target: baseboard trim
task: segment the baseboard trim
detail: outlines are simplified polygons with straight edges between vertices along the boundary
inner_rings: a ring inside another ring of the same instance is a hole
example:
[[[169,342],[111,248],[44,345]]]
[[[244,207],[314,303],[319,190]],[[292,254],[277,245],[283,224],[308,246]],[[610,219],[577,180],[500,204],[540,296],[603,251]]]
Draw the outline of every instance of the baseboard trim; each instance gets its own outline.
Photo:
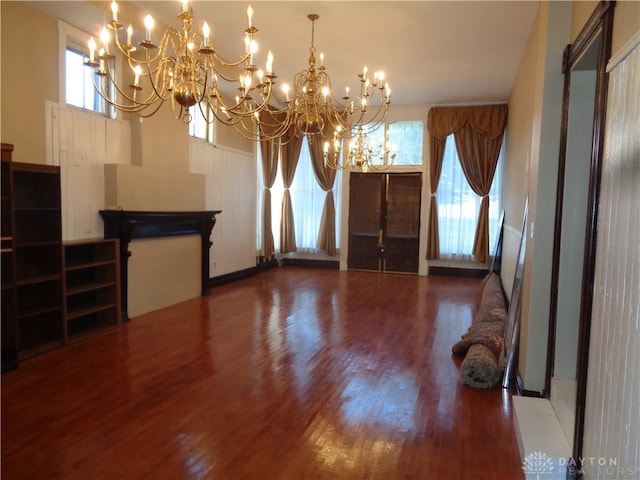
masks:
[[[462,277],[471,278],[483,278],[490,272],[486,269],[471,269],[465,268],[447,267],[433,266],[429,268],[429,275],[448,276]]]
[[[258,266],[237,271],[222,275],[210,278],[209,283],[210,287],[212,288],[223,285],[228,283],[255,275],[260,271],[264,270],[264,267],[256,267]]]
[[[208,283],[210,288],[223,285],[235,281],[250,277],[270,269],[282,266],[310,267],[315,268],[339,269],[339,261],[302,259],[293,259],[283,258],[280,265],[274,257],[272,259],[261,261],[254,267],[236,271],[210,278]]]
[[[259,262],[257,263],[256,268],[258,272],[265,271],[273,268],[277,268],[279,265],[278,266],[278,261],[273,257],[267,260],[260,258]]]
[[[327,260],[319,260],[296,258],[292,258],[282,257],[282,265],[285,266],[308,267],[315,268],[339,269],[339,261]]]

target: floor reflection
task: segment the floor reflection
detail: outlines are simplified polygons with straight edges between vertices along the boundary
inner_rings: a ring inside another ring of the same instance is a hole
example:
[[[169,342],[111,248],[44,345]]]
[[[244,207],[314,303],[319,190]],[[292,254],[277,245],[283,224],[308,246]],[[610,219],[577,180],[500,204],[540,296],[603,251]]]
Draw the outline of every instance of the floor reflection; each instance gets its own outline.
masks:
[[[405,433],[414,429],[416,422],[416,404],[418,396],[418,390],[412,378],[406,374],[397,374],[395,375],[386,375],[379,380],[372,378],[354,378],[347,386],[340,397],[343,402],[341,409],[344,415],[345,422],[350,426],[357,428],[365,428],[369,426],[382,426],[386,434],[391,434],[395,431]]]

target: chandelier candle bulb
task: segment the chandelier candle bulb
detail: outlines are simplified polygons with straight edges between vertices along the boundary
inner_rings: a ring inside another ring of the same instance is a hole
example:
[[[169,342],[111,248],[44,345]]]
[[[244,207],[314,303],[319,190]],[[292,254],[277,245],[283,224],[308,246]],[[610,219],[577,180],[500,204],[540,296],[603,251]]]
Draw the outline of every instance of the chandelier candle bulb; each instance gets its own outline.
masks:
[[[272,74],[273,72],[273,55],[270,49],[267,56],[266,66],[266,70],[267,74]]]
[[[144,20],[145,30],[145,41],[151,42],[151,32],[153,28],[154,24],[154,21],[151,15],[147,15]]]
[[[95,57],[96,43],[93,37],[90,37],[88,44],[90,54],[90,58],[89,63],[93,64],[95,60]]]
[[[250,50],[249,65],[253,66],[254,64],[254,58],[255,52],[256,54],[258,50],[258,46],[256,41],[252,39],[250,42]]]
[[[118,6],[115,0],[111,3],[112,18],[114,23],[117,23],[118,21]]]
[[[182,0],[182,12],[184,13],[188,13],[189,11],[189,0]]]
[[[141,71],[141,67],[138,65],[136,65],[134,69],[134,86],[139,87],[139,79]]]
[[[104,49],[100,49],[99,52],[100,65],[99,66],[99,73],[104,74],[105,72],[105,66],[104,53]]]
[[[108,47],[110,40],[110,36],[108,31],[106,27],[103,27],[100,34],[100,39],[103,44],[103,48],[106,53],[109,53],[109,47]]]
[[[209,27],[206,21],[203,24],[202,33],[203,31],[204,41],[204,47],[208,47],[209,45],[210,28]]]
[[[247,9],[248,25],[250,30],[251,29],[253,28],[252,18],[253,16],[253,10],[251,6],[250,5]]]
[[[132,42],[133,29],[131,23],[127,29],[127,45],[130,46],[131,46]]]

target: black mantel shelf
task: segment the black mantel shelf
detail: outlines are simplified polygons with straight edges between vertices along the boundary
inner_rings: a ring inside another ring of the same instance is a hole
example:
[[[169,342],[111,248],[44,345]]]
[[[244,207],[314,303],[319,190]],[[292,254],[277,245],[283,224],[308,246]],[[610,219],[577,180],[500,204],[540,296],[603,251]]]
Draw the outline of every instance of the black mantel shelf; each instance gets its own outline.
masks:
[[[128,288],[128,259],[131,254],[128,249],[129,242],[134,239],[149,238],[195,234],[200,234],[201,240],[201,295],[210,295],[209,279],[209,265],[211,241],[210,236],[216,221],[216,216],[222,210],[202,211],[137,211],[115,210],[101,210],[99,212],[104,222],[104,238],[119,238],[120,244],[122,319],[128,322],[128,300],[127,296]]]

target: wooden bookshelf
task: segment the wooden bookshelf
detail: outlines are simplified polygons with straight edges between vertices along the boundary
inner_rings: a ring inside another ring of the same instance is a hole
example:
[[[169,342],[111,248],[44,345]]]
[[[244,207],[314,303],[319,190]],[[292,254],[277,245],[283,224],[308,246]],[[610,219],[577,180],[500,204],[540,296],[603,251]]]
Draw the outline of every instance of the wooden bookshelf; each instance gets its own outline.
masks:
[[[6,268],[3,256],[3,282],[5,276],[12,281],[15,319],[15,342],[19,357],[23,358],[63,344],[62,265],[62,248],[60,174],[59,167],[46,165],[9,162],[3,171],[3,187],[9,188],[8,207],[3,206],[3,218],[8,212],[11,222],[3,220],[3,228],[10,228],[10,234],[3,235],[11,245],[10,250],[11,259]]]
[[[2,271],[1,284],[1,329],[2,353],[2,372],[7,371],[16,367],[18,363],[15,300],[15,282],[13,254],[12,205],[11,182],[11,165],[13,145],[2,143],[1,168],[1,207],[0,246]]]

